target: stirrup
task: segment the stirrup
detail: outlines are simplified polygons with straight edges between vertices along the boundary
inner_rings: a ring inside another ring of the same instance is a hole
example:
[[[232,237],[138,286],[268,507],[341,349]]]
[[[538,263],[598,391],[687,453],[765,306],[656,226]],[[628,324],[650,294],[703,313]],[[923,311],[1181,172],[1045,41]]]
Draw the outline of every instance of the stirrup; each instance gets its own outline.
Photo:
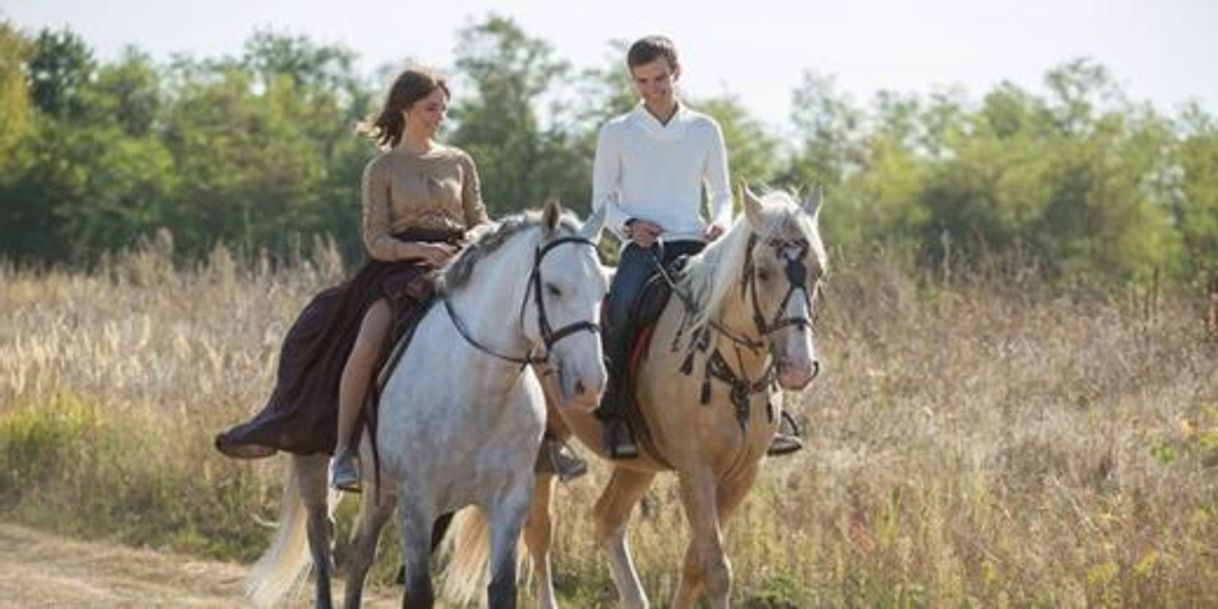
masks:
[[[790,454],[798,451],[803,448],[803,443],[800,437],[802,435],[799,426],[792,416],[786,411],[782,409],[779,431],[776,431],[766,452],[770,456],[780,456]],[[792,434],[786,434],[781,431],[783,424],[789,424]]]
[[[538,473],[552,474],[557,475],[560,481],[567,482],[587,474],[587,463],[572,450],[567,443],[556,438],[546,437],[542,441],[534,471]]]
[[[803,443],[798,437],[782,433],[775,433],[767,450],[766,454],[770,456],[781,456],[790,454],[798,451],[803,448]]]
[[[632,459],[639,457],[639,449],[628,424],[624,419],[619,419],[603,422],[604,436],[604,444],[610,458],[616,460]]]

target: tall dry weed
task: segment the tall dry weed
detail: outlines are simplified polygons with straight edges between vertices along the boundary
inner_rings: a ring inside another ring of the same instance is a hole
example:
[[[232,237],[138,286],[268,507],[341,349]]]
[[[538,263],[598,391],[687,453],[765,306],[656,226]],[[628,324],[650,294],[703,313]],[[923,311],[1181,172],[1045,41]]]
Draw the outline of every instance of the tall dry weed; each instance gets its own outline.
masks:
[[[836,268],[817,330],[826,373],[794,403],[808,438],[804,452],[767,463],[757,487],[733,521],[728,536],[740,603],[745,607],[1145,606],[1218,607],[1218,348],[1206,340],[1200,305],[1187,295],[1165,295],[1152,322],[1119,299],[1055,294],[1026,276],[955,276],[949,285],[912,277],[897,264],[881,259]],[[265,260],[239,261],[222,247],[195,269],[174,268],[166,243],[154,244],[89,274],[0,270],[0,505],[7,517],[142,543],[168,544],[220,556],[248,558],[260,551],[264,532],[257,521],[274,517],[281,464],[226,461],[210,447],[213,433],[254,413],[270,389],[279,341],[308,295],[340,277],[341,261],[324,243],[283,269]],[[576,606],[611,606],[613,597],[589,512],[608,470],[594,463],[593,475],[559,490],[556,560],[560,593]],[[631,543],[652,598],[665,600],[674,588],[686,538],[673,481],[663,476],[647,495],[633,525]]]

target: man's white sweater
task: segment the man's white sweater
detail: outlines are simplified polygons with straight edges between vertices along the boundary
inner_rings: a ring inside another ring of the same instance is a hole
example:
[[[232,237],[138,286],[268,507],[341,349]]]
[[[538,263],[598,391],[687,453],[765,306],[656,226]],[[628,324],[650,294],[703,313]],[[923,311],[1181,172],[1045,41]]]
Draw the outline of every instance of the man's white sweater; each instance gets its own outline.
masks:
[[[631,219],[647,220],[659,225],[664,231],[660,238],[670,241],[702,239],[706,223],[701,214],[704,184],[709,200],[709,221],[725,228],[729,226],[732,211],[726,154],[720,127],[710,116],[691,110],[681,104],[667,124],[661,124],[641,103],[632,111],[609,121],[600,129],[594,164],[592,209],[606,208],[606,225],[624,237],[625,222]]]

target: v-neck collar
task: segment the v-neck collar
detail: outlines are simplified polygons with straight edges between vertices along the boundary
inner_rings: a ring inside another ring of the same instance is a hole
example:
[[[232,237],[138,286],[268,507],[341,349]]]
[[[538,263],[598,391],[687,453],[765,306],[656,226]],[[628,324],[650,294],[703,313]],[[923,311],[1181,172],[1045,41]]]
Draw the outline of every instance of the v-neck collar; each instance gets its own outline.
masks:
[[[647,109],[644,103],[640,101],[637,105],[634,111],[636,121],[645,131],[657,135],[664,135],[676,133],[682,117],[686,110],[684,104],[678,100],[676,109],[666,123],[661,123],[661,121]]]

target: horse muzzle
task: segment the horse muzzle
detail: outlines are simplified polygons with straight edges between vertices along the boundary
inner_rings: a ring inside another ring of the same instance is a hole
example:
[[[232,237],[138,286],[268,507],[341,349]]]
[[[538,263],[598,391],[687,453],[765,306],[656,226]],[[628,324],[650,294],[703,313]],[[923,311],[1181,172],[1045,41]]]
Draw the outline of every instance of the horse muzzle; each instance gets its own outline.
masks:
[[[777,379],[780,386],[786,390],[801,390],[808,386],[819,374],[820,370],[819,360],[813,359],[799,361],[785,360],[779,361]]]
[[[598,406],[603,392],[603,386],[598,383],[594,384],[580,379],[575,381],[569,392],[564,390],[564,399],[569,407],[582,411],[592,411]]]

